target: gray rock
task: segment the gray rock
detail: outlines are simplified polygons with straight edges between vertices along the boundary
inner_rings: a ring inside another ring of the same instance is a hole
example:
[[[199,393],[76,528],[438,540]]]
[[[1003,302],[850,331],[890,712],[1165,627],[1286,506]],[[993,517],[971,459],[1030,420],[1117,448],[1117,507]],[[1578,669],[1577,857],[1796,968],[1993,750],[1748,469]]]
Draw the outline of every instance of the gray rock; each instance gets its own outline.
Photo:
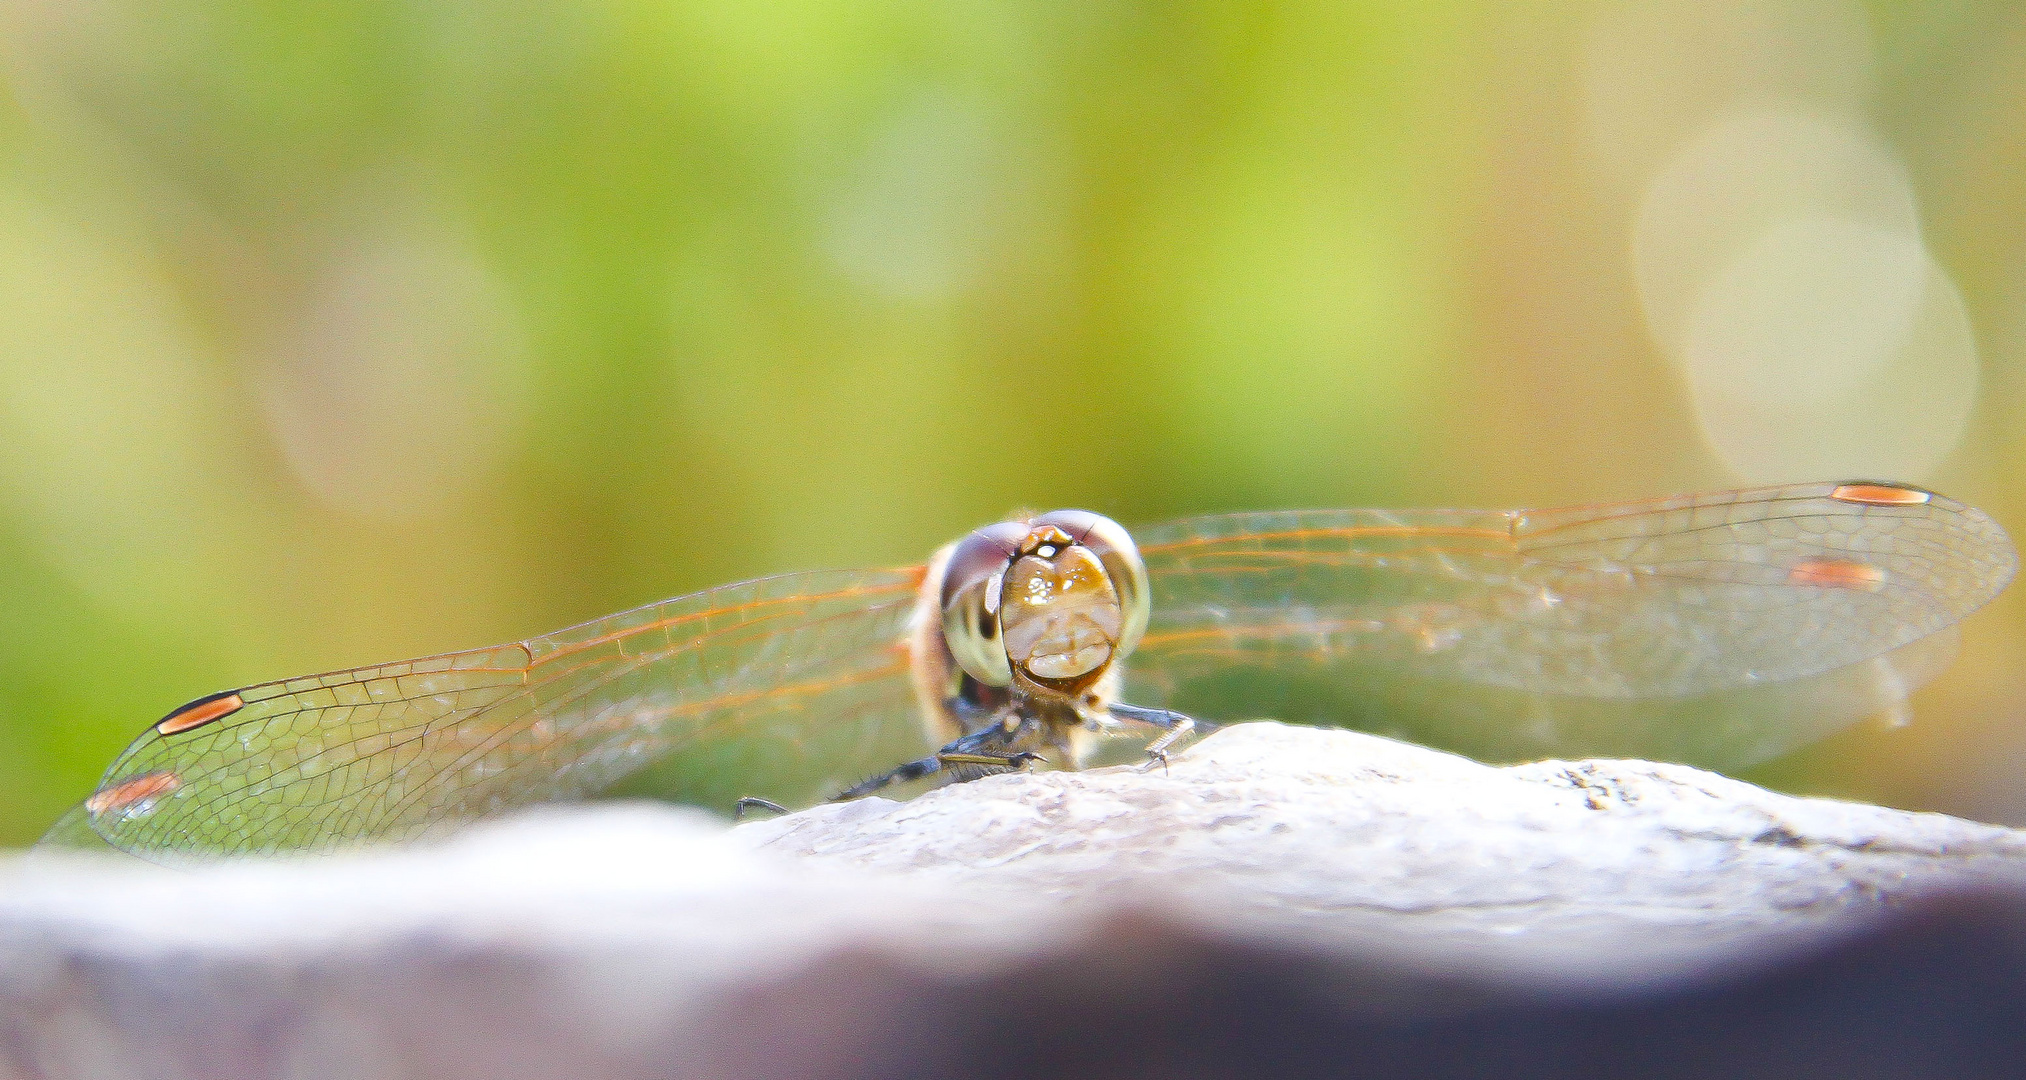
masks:
[[[1252,979],[1297,995],[1267,1019],[1298,1016],[1316,988],[1356,985],[1317,1004],[1438,1016],[1513,1000],[1552,1010],[1681,993],[1708,995],[1834,950],[1906,906],[1967,890],[2026,897],[2026,833],[1942,817],[1779,795],[1692,768],[1630,761],[1545,762],[1502,768],[1362,734],[1254,724],[1223,730],[1161,768],[1009,775],[937,790],[912,801],[837,804],[733,828],[693,810],[643,805],[555,808],[480,827],[440,844],[308,860],[248,861],[180,871],[40,852],[6,867],[0,888],[0,1070],[24,1076],[829,1076],[968,1069],[995,1029],[956,1001],[1058,1000],[1084,993],[1116,1012]],[[1469,1040],[1431,1029],[1426,1051],[1452,1053]],[[1162,1043],[1170,1049],[1216,1028],[1205,1016]]]

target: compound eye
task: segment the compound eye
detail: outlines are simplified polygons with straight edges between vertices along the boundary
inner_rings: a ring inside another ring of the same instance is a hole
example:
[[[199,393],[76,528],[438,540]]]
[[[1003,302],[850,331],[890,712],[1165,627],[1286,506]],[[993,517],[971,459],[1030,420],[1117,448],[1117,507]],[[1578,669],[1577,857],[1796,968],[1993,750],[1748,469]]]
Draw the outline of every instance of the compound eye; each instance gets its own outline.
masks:
[[[1003,687],[1012,683],[1011,667],[1002,640],[999,611],[1004,576],[1017,550],[1015,545],[1026,530],[1021,523],[1005,523],[974,532],[958,543],[945,566],[942,594],[942,628],[947,645],[962,670],[982,684]]]
[[[1062,510],[1047,513],[1033,519],[1029,526],[1052,525],[1064,531],[1098,558],[1119,597],[1121,612],[1121,626],[1115,654],[1121,659],[1131,651],[1144,634],[1151,614],[1151,597],[1147,573],[1135,542],[1124,528],[1108,517],[1084,510]]]

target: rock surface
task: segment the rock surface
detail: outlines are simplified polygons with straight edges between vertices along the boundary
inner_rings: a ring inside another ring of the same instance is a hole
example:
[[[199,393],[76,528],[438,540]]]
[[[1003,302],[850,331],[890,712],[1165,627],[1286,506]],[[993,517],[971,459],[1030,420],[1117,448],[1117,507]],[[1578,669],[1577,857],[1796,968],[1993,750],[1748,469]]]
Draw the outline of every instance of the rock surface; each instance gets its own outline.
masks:
[[[1940,816],[1781,795],[1693,768],[1636,761],[1551,761],[1501,768],[1373,736],[1260,723],[1226,729],[1163,771],[1109,770],[996,778],[899,804],[871,801],[828,806],[739,830],[740,838],[811,868],[870,871],[950,888],[1006,891],[1068,903],[1132,901],[1210,925],[1361,951],[1379,941],[1425,954],[1458,948],[1474,967],[1498,956],[1527,978],[1649,976],[1660,968],[1724,958],[1722,946],[1782,941],[1936,889],[1983,884],[2026,886],[2026,833]]]
[[[1782,1058],[1761,1044],[1733,1070],[1711,1052],[1796,1009],[1851,993],[1868,1015],[1904,996],[1913,1018],[1956,991],[1933,1024],[1973,1023],[1984,1009],[2014,1018],[2026,985],[2026,933],[2026,833],[1942,817],[1785,796],[1686,767],[1624,761],[1544,762],[1501,769],[1363,734],[1252,724],[1223,730],[1160,769],[1009,775],[938,790],[905,804],[866,799],[731,828],[696,812],[653,806],[560,807],[481,827],[437,846],[177,871],[37,853],[7,868],[0,884],[0,1068],[6,1075],[155,1077],[1048,1075],[1295,1075],[1472,1074],[1496,1041],[1504,1075],[1563,1075],[1575,1065],[1614,1073],[1692,1033],[1694,1075],[1737,1075]],[[1947,1038],[1964,1076],[1985,1059],[2016,1065],[2016,1021],[1963,1032],[1907,1031],[1921,1045]],[[1547,1032],[1595,1032],[1602,1016],[1643,1040],[1593,1061],[1601,1043],[1539,1042]],[[1870,1048],[1840,1064],[1842,1075],[1894,1075],[1889,1051]],[[1816,1053],[1833,1055],[1900,1029],[1873,1021]],[[1838,1033],[1834,1014],[1805,1030]]]

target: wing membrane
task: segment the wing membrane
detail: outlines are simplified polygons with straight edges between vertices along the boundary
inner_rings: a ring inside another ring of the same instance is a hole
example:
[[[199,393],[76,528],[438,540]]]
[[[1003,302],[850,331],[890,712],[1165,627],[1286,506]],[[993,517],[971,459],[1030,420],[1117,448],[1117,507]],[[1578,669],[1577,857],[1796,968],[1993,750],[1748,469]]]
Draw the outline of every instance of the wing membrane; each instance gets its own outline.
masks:
[[[643,607],[525,642],[254,686],[189,705],[145,732],[114,764],[84,809],[93,829],[113,846],[144,854],[217,854],[327,849],[363,839],[397,839],[522,805],[594,794],[680,749],[677,784],[715,795],[713,767],[741,757],[762,757],[779,789],[759,793],[791,802],[923,751],[924,739],[914,712],[903,640],[921,570],[792,574],[729,586]],[[185,730],[182,716],[203,720]]]
[[[1411,684],[1412,709],[1440,711],[1479,702],[1477,723],[1543,729],[1520,746],[1558,751],[1595,745],[1570,738],[1542,698],[1576,702],[1562,714],[1633,719],[1634,710],[1581,703],[1687,700],[1822,677],[1880,657],[1917,658],[1882,679],[1907,684],[1933,673],[1933,651],[1912,648],[1989,600],[2009,581],[2017,561],[2010,542],[1988,515],[1935,494],[1893,486],[1819,484],[1696,495],[1631,504],[1513,512],[1358,510],[1227,515],[1183,521],[1141,534],[1153,595],[1152,624],[1129,664],[1129,696],[1216,715],[1191,688],[1240,669],[1349,686],[1376,698]],[[1631,724],[1630,751],[1663,754]]]

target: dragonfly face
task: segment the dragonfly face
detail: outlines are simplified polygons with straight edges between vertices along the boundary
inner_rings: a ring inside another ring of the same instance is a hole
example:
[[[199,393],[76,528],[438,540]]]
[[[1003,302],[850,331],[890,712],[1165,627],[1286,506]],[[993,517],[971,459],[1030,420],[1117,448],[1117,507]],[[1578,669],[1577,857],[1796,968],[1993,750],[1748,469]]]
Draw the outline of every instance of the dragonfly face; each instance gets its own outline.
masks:
[[[148,727],[52,836],[85,834],[150,858],[329,849],[366,839],[401,839],[535,802],[586,797],[648,774],[661,792],[722,808],[743,794],[812,802],[897,763],[932,761],[959,774],[1026,764],[1035,752],[1073,766],[1077,733],[1123,720],[1166,724],[1176,710],[1213,722],[1267,715],[1389,731],[1492,759],[1611,753],[1734,768],[1776,755],[1894,704],[1946,663],[1951,628],[2009,582],[2017,560],[2006,534],[1982,512],[1909,485],[1845,481],[1535,511],[1314,511],[1224,515],[1173,522],[1132,536],[1100,515],[1068,510],[977,530],[917,568],[784,575],[706,590],[511,644],[244,687],[197,700]]]
[[[999,753],[1052,753],[1074,766],[1088,745],[1077,730],[1114,727],[1109,708],[1119,687],[1122,662],[1145,632],[1150,606],[1146,569],[1128,532],[1109,519],[1088,511],[1065,510],[978,529],[935,554],[921,587],[909,655],[917,697],[932,742],[944,746],[969,735],[990,742]],[[1002,735],[983,734],[1011,724]]]
[[[1142,637],[1150,614],[1146,570],[1127,531],[1109,519],[1086,511],[1059,511],[1022,522],[1005,522],[970,534],[937,560],[924,592],[934,596],[945,643],[964,673],[985,685],[1051,691],[1073,697],[1105,675]]]

